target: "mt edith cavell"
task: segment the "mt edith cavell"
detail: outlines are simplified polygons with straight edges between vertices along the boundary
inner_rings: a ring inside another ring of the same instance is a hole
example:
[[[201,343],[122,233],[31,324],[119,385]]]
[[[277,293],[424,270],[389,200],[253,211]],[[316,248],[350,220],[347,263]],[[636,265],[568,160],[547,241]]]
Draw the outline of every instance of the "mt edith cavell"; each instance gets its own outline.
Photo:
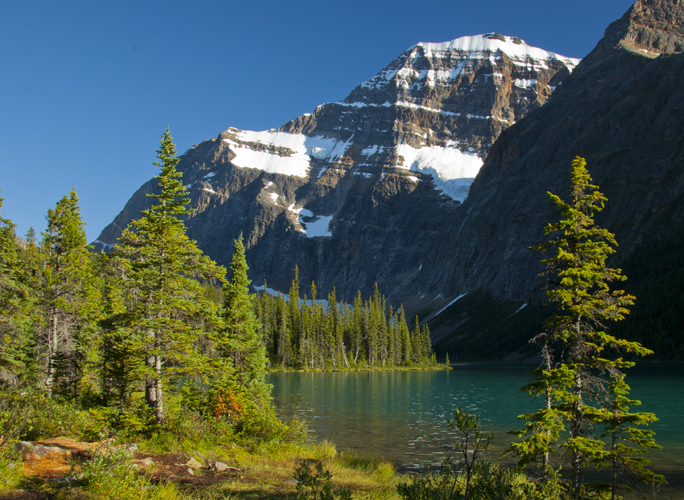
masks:
[[[522,348],[539,323],[542,294],[538,289],[539,257],[528,250],[542,241],[544,223],[555,218],[545,192],[567,193],[571,160],[578,155],[586,158],[591,175],[609,200],[597,222],[615,233],[621,248],[612,265],[622,266],[629,280],[624,287],[644,300],[634,309],[634,321],[650,317],[664,293],[678,278],[668,263],[678,258],[684,233],[684,103],[683,6],[675,0],[638,0],[621,19],[612,24],[594,50],[581,61],[529,46],[521,39],[493,33],[438,43],[420,43],[405,51],[371,79],[358,86],[342,102],[328,103],[273,130],[254,132],[231,128],[183,153],[179,166],[196,212],[187,220],[188,234],[218,264],[229,265],[233,240],[243,233],[252,283],[287,292],[297,264],[304,292],[313,279],[321,297],[335,287],[339,299],[351,300],[358,290],[368,297],[376,282],[391,304],[404,303],[408,312],[428,319],[438,351],[453,356],[486,355],[489,346],[513,352]],[[95,242],[96,250],[110,248],[130,221],[149,205],[156,180],[146,182]],[[672,343],[680,328],[652,342]],[[489,334],[487,345],[476,347],[476,337]]]
[[[343,102],[324,104],[279,128],[261,132],[242,131],[232,128],[184,153],[179,166],[198,212],[188,221],[189,233],[206,253],[223,265],[229,263],[233,239],[244,233],[253,282],[282,290],[288,290],[295,264],[299,266],[303,284],[315,280],[320,291],[337,288],[339,296],[352,297],[358,289],[368,293],[376,282],[391,295],[404,300],[412,290],[404,286],[430,265],[425,256],[455,216],[496,137],[506,128],[532,110],[542,105],[579,61],[528,46],[521,40],[496,34],[462,38],[442,44],[421,43],[405,51],[376,76],[356,87]],[[134,195],[123,211],[98,239],[101,244],[113,244],[124,226],[149,204],[146,195],[155,185],[151,180]]]

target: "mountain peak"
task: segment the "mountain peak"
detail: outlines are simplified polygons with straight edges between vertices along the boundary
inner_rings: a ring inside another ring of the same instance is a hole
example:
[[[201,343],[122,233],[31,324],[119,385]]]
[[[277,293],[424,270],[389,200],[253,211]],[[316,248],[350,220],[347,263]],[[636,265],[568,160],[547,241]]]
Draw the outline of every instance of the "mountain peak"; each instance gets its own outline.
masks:
[[[514,36],[507,36],[497,33],[487,33],[479,35],[461,37],[444,43],[429,43],[421,42],[414,46],[414,49],[420,47],[424,50],[426,56],[433,56],[445,51],[458,51],[478,54],[502,52],[512,59],[517,61],[536,60],[558,60],[563,62],[571,69],[578,64],[580,60],[570,58],[529,45],[523,40]]]
[[[630,8],[621,19],[613,23],[606,29],[605,38],[608,42],[634,51],[655,57],[661,54],[671,54],[684,52],[684,0],[638,0]]]

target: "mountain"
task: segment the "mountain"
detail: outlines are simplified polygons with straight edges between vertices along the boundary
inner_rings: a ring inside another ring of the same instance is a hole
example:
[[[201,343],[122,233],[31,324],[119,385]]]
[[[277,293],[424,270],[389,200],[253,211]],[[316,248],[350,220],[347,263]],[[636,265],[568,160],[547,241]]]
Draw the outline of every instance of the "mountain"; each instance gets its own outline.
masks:
[[[540,288],[540,256],[528,250],[543,240],[543,225],[558,218],[545,193],[565,194],[570,184],[570,164],[575,155],[586,158],[591,176],[608,198],[607,208],[596,217],[597,223],[615,233],[620,247],[608,264],[622,268],[629,280],[620,286],[639,297],[630,317],[611,331],[655,348],[661,358],[684,358],[684,176],[684,7],[679,0],[639,0],[617,21],[609,26],[594,50],[580,62],[531,47],[516,38],[493,34],[462,38],[442,44],[420,43],[404,52],[377,75],[356,88],[342,102],[325,104],[277,129],[253,133],[230,128],[216,138],[193,147],[181,157],[180,167],[197,213],[187,221],[190,234],[220,264],[230,261],[230,240],[244,233],[253,282],[287,290],[297,263],[304,286],[315,279],[320,296],[336,286],[339,298],[350,300],[359,288],[367,297],[376,281],[392,304],[404,302],[409,315],[417,313],[429,323],[438,353],[461,357],[520,359],[534,352],[527,344],[547,314]],[[148,204],[145,194],[155,188],[152,180],[141,187],[114,222],[98,238],[99,249],[114,243],[122,228]]]
[[[340,298],[351,300],[358,290],[370,294],[376,281],[394,303],[426,292],[412,286],[420,272],[431,272],[429,254],[457,216],[471,184],[493,144],[502,131],[544,103],[580,61],[532,47],[518,38],[492,33],[440,43],[420,43],[406,50],[374,77],[358,86],[341,102],[324,104],[277,129],[255,132],[229,128],[214,139],[195,146],[182,155],[178,169],[183,173],[196,212],[187,222],[189,234],[207,254],[223,265],[230,262],[233,239],[243,233],[253,282],[286,291],[298,264],[303,285],[315,280],[320,294],[336,288]],[[135,193],[118,216],[95,241],[96,249],[109,249],[128,223],[150,204],[146,195],[156,187],[152,179]]]
[[[522,304],[538,305],[542,298],[539,291],[540,256],[527,250],[542,241],[544,223],[558,218],[546,196],[547,191],[562,195],[567,193],[571,160],[577,155],[586,158],[590,174],[608,199],[606,209],[596,217],[597,223],[615,233],[620,248],[608,264],[622,268],[629,281],[619,284],[638,298],[629,319],[612,327],[613,331],[654,348],[660,357],[684,358],[684,272],[684,209],[684,38],[684,6],[677,0],[644,0],[636,2],[621,19],[610,25],[594,50],[582,60],[549,102],[504,131],[492,147],[461,209],[466,215],[448,227],[441,245],[432,249],[429,257],[443,272],[422,276],[417,287],[424,289],[439,289],[452,296],[475,291],[457,302],[449,312],[450,318],[440,320],[443,339],[436,338],[441,352],[483,354],[479,335],[487,328],[482,318],[492,318],[492,311],[505,311],[497,324],[500,346],[517,336],[520,347],[532,328],[541,328],[533,306],[515,314]]]

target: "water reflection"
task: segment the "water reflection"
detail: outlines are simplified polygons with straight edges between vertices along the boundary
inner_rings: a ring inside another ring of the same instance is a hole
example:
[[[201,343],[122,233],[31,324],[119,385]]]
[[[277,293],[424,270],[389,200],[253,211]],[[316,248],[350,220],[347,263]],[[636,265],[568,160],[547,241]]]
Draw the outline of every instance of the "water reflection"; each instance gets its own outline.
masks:
[[[412,468],[438,464],[449,449],[450,440],[446,421],[458,406],[479,415],[482,429],[497,434],[489,455],[497,456],[507,447],[512,438],[506,432],[522,427],[516,416],[534,411],[539,403],[519,393],[520,388],[530,381],[529,371],[535,366],[516,364],[456,365],[454,370],[447,372],[438,371],[335,373],[286,373],[270,374],[268,380],[274,387],[274,397],[282,417],[296,417],[306,420],[313,435],[318,438],[331,440],[342,450],[357,450],[364,453],[381,454],[394,461],[401,467]],[[684,471],[684,417],[682,405],[684,390],[684,370],[682,366],[642,364],[628,373],[627,381],[632,387],[632,396],[643,401],[642,410],[656,413],[661,420],[650,427],[657,432],[657,441],[666,449],[648,453],[660,471],[674,479]]]

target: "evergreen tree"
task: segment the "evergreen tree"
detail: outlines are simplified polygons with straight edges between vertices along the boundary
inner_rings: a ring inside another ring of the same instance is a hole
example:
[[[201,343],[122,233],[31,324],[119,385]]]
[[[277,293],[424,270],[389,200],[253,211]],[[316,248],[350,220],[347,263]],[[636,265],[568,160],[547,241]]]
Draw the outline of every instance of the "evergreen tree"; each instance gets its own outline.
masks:
[[[252,299],[249,293],[250,280],[247,275],[248,267],[246,261],[242,235],[234,243],[234,252],[229,272],[229,279],[224,294],[224,301],[222,314],[224,322],[224,345],[223,349],[232,362],[238,381],[246,386],[254,382],[263,382],[266,372],[265,366],[266,362],[265,349],[262,337],[259,332],[260,326],[252,307]]]
[[[634,364],[621,358],[611,359],[611,354],[647,355],[651,352],[637,343],[617,338],[606,332],[602,322],[622,319],[635,298],[620,290],[610,290],[609,282],[626,280],[619,269],[608,268],[605,261],[617,245],[612,233],[595,225],[593,215],[603,209],[606,199],[591,182],[584,159],[576,158],[572,163],[571,202],[564,202],[559,196],[548,193],[549,198],[562,214],[561,221],[545,226],[545,235],[553,235],[552,239],[532,249],[541,252],[552,250],[554,255],[541,261],[547,265],[543,273],[552,277],[547,294],[550,302],[556,303],[558,313],[545,322],[546,331],[535,339],[542,343],[543,366],[534,372],[533,382],[522,389],[534,396],[545,397],[545,405],[540,411],[520,417],[527,420],[525,428],[517,434],[524,440],[511,446],[511,451],[521,457],[520,466],[532,463],[540,464],[545,478],[552,478],[550,455],[558,449],[556,444],[567,424],[568,435],[560,445],[567,455],[570,463],[570,478],[569,491],[572,498],[579,499],[582,495],[582,470],[588,463],[602,464],[610,455],[602,440],[595,435],[593,427],[610,424],[603,408],[592,406],[593,402],[600,402],[606,391],[605,373],[613,375]]]
[[[77,194],[74,189],[57,203],[55,209],[50,209],[47,216],[48,226],[41,243],[39,255],[40,275],[36,290],[44,327],[38,346],[45,361],[45,386],[49,396],[56,391],[62,396],[77,397],[81,392],[86,366],[92,356],[97,322],[100,317],[100,281],[95,272],[81,217]]]
[[[127,345],[145,362],[136,366],[136,375],[144,381],[145,402],[154,413],[157,423],[164,424],[164,389],[171,377],[206,376],[213,366],[201,344],[219,326],[218,305],[205,297],[201,281],[224,281],[225,269],[218,266],[198,249],[195,242],[187,237],[183,218],[193,211],[187,208],[187,191],[180,179],[183,175],[175,170],[178,162],[174,145],[168,128],[161,138],[161,146],[157,153],[158,161],[154,163],[161,171],[158,177],[158,193],[148,195],[157,201],[150,209],[143,211],[140,219],[133,221],[123,233],[115,247],[121,256],[124,267],[122,283],[126,292],[127,324],[133,337],[127,340]]]
[[[23,372],[27,358],[25,350],[28,332],[30,328],[32,302],[30,296],[29,289],[22,280],[23,266],[18,254],[14,225],[10,220],[0,217],[0,383],[15,383],[19,375]],[[0,210],[3,204],[3,198],[0,198]]]
[[[639,412],[630,412],[630,407],[641,405],[640,401],[632,400],[627,397],[630,388],[624,380],[625,374],[617,373],[612,376],[608,394],[608,404],[605,406],[603,420],[607,425],[603,437],[610,437],[608,454],[600,465],[607,465],[611,471],[611,500],[617,500],[620,490],[633,491],[628,485],[619,483],[621,477],[629,478],[648,484],[656,485],[666,483],[665,479],[662,475],[656,474],[646,468],[651,462],[643,456],[648,449],[662,448],[655,443],[654,437],[655,433],[640,426],[646,426],[650,423],[658,420],[653,413]]]

